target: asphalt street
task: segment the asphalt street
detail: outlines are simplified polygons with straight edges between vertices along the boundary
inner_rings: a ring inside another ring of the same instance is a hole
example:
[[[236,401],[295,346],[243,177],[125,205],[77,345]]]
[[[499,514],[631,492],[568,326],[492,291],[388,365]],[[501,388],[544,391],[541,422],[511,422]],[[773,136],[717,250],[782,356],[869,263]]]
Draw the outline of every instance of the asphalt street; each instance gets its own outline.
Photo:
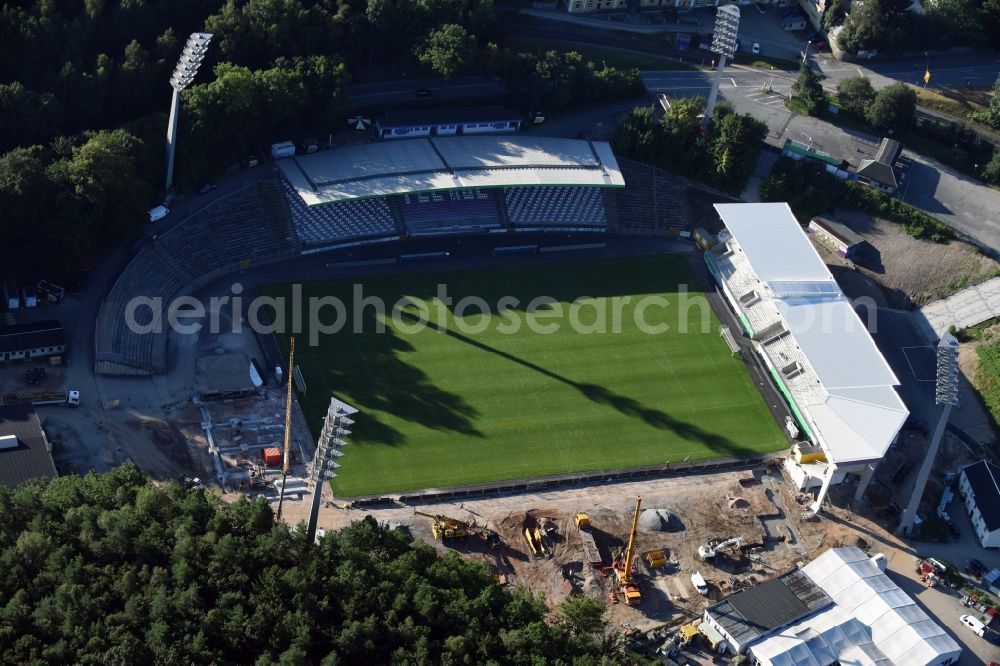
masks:
[[[505,94],[506,88],[502,83],[482,77],[474,76],[447,79],[435,78],[402,80],[352,85],[347,88],[348,104],[350,108],[367,108],[412,100],[467,97],[487,97]]]

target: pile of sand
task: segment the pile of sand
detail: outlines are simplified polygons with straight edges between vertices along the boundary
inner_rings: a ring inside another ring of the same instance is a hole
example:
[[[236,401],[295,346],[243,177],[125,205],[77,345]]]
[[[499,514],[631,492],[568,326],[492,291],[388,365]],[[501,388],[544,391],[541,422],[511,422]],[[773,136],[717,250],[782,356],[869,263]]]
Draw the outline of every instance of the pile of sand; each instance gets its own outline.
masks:
[[[646,509],[641,514],[639,520],[639,527],[648,531],[660,531],[671,532],[678,531],[683,529],[683,525],[676,515],[670,511],[665,509]]]

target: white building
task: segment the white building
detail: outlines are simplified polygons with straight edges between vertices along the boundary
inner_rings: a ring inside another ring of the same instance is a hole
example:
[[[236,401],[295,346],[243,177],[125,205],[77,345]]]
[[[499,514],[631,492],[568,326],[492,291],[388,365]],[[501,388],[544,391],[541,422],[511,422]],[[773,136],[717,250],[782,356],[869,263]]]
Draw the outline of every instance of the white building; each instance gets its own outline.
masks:
[[[985,460],[963,467],[959,475],[959,490],[981,544],[985,548],[1000,547],[1000,468]]]
[[[785,203],[715,204],[726,227],[714,248],[705,255],[706,263],[789,407],[802,436],[823,452],[802,464],[790,459],[787,469],[800,488],[821,487],[813,510],[821,505],[832,482],[839,482],[847,471],[861,476],[856,495],[860,500],[878,462],[896,438],[909,413],[895,389],[899,382],[856,312]]]
[[[960,646],[904,592],[860,549],[852,547],[830,549],[800,570],[834,601],[832,606],[750,647],[751,663],[761,666],[829,666],[834,663],[879,666],[941,666],[957,662],[961,654]]]

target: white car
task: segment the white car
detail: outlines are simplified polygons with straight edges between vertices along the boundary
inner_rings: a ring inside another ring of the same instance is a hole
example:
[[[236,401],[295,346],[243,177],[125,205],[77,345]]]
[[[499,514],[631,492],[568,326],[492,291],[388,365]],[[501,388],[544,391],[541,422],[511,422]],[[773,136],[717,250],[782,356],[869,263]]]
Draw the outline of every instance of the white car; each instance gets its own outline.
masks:
[[[160,205],[153,208],[149,210],[150,222],[155,222],[164,218],[169,214],[169,209],[162,205]]]
[[[756,42],[755,41],[752,45],[752,52],[755,56],[760,54],[760,44]]]
[[[978,636],[983,637],[985,633],[985,624],[978,619],[970,615],[962,615],[959,620],[974,633]]]

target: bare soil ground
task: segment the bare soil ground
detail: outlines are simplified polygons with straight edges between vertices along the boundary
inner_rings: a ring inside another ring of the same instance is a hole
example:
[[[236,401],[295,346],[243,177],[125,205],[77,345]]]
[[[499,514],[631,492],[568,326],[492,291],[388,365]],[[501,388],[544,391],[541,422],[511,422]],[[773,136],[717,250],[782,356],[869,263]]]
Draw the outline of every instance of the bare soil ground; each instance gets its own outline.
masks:
[[[996,274],[1000,268],[1000,264],[979,252],[975,247],[960,241],[937,243],[916,239],[908,235],[896,224],[856,212],[841,212],[835,218],[863,236],[875,251],[856,264],[857,272],[875,281],[883,289],[888,306],[899,309],[910,309],[947,296],[966,287],[980,283]],[[820,243],[814,240],[824,259],[832,267],[854,268],[854,264],[838,256]]]

